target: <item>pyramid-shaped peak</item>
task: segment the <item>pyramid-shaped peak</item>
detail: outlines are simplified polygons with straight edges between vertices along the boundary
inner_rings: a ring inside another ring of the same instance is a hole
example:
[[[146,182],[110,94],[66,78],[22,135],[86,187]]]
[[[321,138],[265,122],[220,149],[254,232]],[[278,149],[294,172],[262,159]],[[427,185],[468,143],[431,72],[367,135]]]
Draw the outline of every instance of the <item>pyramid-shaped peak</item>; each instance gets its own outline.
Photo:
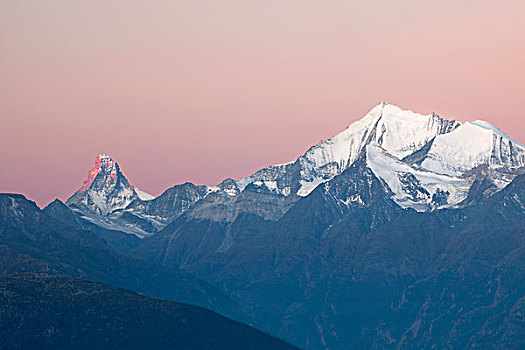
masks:
[[[66,201],[67,206],[88,212],[103,215],[107,215],[115,210],[124,208],[132,201],[139,198],[136,191],[121,172],[117,162],[107,154],[100,154],[96,157],[94,167],[90,170],[87,178],[79,190]]]
[[[100,166],[100,169],[106,174],[113,172],[111,171],[116,171],[118,167],[118,164],[107,154],[99,154],[96,159],[95,163],[95,167]]]
[[[84,182],[79,191],[84,191],[90,188],[90,187],[98,175],[101,174],[110,179],[114,183],[116,183],[119,171],[120,170],[118,164],[107,154],[98,154],[95,160],[95,164],[93,168],[89,171],[88,178]]]
[[[57,198],[56,198],[46,206],[46,208],[49,207],[57,206],[59,207],[63,207],[67,208],[67,207],[64,202]]]

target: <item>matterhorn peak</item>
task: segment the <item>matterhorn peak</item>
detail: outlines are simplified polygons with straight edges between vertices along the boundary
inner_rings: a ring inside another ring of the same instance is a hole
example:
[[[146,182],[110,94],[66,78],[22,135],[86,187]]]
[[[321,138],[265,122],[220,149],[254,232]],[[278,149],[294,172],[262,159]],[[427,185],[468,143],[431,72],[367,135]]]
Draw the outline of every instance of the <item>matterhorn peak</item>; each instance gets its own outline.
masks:
[[[110,180],[114,184],[116,184],[119,170],[118,164],[107,154],[99,154],[95,161],[95,165],[90,171],[87,178],[84,182],[79,191],[85,191],[91,187],[94,181],[99,174],[103,174],[105,181]]]
[[[100,154],[96,157],[94,167],[90,170],[87,178],[79,190],[67,201],[67,205],[81,210],[85,212],[93,212],[99,214],[107,215],[115,210],[124,208],[132,201],[139,198],[137,192],[122,173],[117,162],[107,154]]]

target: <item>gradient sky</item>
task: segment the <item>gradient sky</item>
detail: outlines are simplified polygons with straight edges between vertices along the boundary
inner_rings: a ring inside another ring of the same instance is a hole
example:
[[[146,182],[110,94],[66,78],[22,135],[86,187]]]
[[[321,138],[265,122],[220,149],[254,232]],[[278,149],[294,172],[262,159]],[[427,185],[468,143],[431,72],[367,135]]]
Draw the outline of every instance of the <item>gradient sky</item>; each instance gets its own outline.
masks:
[[[98,153],[108,153],[116,159],[131,183],[155,195],[171,185],[189,180],[197,183],[214,184],[227,177],[241,178],[266,165],[293,160],[313,144],[340,131],[382,100],[425,114],[433,112],[461,121],[480,119],[491,121],[517,140],[524,143],[525,63],[525,1],[399,0],[395,1],[193,0],[184,1],[0,0],[0,192],[21,192],[43,206],[56,197],[65,199],[81,186]]]

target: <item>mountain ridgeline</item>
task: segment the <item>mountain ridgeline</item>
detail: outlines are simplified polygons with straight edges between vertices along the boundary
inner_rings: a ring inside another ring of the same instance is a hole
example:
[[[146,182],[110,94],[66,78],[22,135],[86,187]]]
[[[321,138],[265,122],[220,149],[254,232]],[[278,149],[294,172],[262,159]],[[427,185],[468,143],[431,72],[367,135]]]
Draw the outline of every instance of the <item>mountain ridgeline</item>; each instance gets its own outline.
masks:
[[[251,325],[304,349],[521,349],[525,344],[525,147],[485,120],[462,123],[432,115],[421,115],[383,102],[338,134],[308,149],[293,162],[270,166],[240,180],[227,179],[215,186],[196,185],[189,182],[171,187],[155,198],[131,186],[117,163],[109,155],[99,155],[83,186],[64,203],[57,200],[41,210],[21,195],[0,194],[0,270],[5,274],[29,272],[94,280],[150,296],[199,305]]]
[[[269,336],[248,326],[228,319],[205,309],[175,302],[151,299],[128,291],[118,289],[99,283],[77,280],[65,277],[44,277],[31,274],[0,277],[0,338],[6,348],[15,349],[180,349],[188,350],[199,349],[274,349],[291,350],[296,348],[278,339]]]

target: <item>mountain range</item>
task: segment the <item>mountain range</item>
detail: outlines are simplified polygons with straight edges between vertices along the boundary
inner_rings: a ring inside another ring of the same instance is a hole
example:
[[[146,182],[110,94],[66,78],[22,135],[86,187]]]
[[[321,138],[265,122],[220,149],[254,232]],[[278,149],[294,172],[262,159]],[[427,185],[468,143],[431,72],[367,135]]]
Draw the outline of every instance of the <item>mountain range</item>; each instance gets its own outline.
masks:
[[[65,203],[56,200],[42,210],[20,195],[0,194],[0,247],[4,252],[0,267],[4,274],[27,272],[58,274],[98,281],[155,297],[195,304],[249,324],[302,348],[313,349],[483,349],[487,348],[514,349],[525,347],[525,146],[484,120],[462,123],[435,115],[422,115],[382,102],[348,128],[311,148],[291,163],[269,166],[239,180],[226,179],[215,186],[197,185],[189,182],[171,187],[155,198],[131,185],[114,159],[101,153],[83,184]]]
[[[472,200],[469,192],[475,182],[484,182],[486,196],[490,196],[510,183],[514,177],[522,173],[525,165],[525,146],[509,137],[496,127],[484,121],[462,123],[444,119],[435,114],[425,116],[382,102],[361,119],[336,135],[314,146],[293,162],[266,167],[241,180],[227,179],[215,186],[196,185],[189,183],[174,186],[155,198],[131,186],[116,163],[107,155],[99,155],[87,179],[79,190],[67,200],[66,204],[89,220],[103,226],[134,234],[142,238],[160,230],[190,208],[192,217],[232,222],[239,214],[252,213],[267,220],[276,221],[301,198],[308,196],[315,188],[339,175],[361,158],[366,159],[366,166],[384,183],[392,198],[399,206],[422,212],[446,208],[461,208]]]

